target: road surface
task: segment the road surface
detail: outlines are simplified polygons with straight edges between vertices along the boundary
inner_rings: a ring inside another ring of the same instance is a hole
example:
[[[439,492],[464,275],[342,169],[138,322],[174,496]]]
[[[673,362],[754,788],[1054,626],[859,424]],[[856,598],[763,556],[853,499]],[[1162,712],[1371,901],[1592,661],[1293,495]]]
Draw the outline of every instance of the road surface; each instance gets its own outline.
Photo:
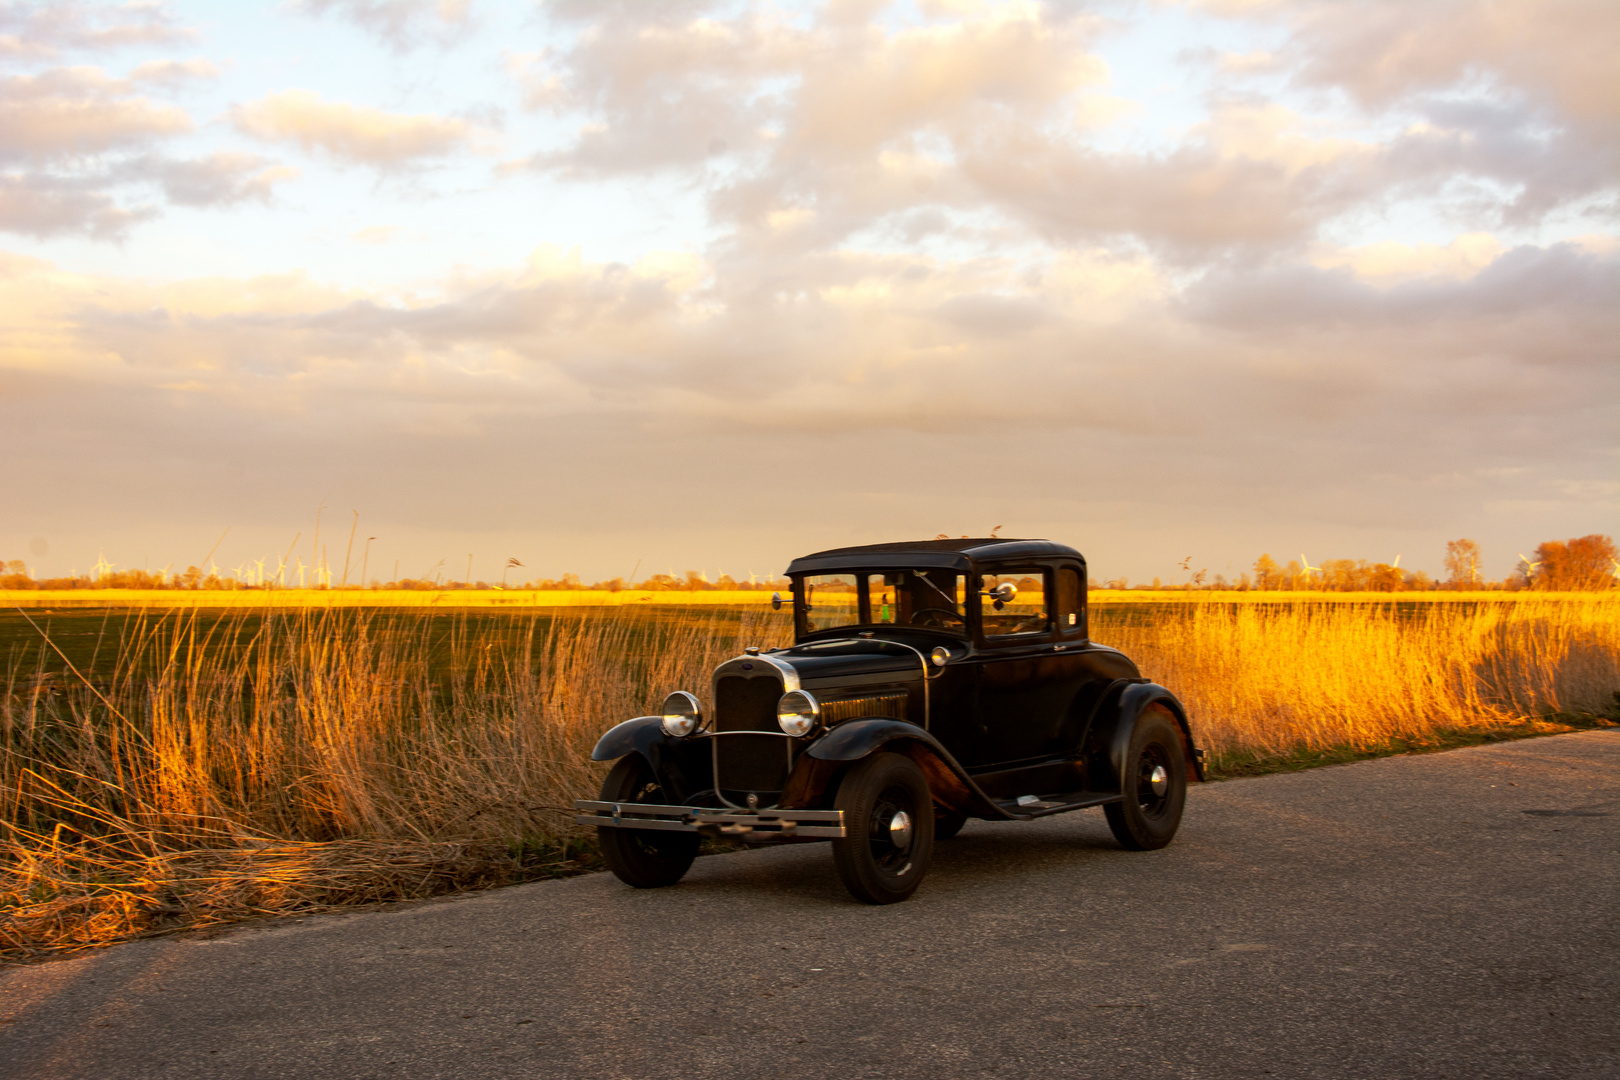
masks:
[[[1098,810],[1026,824],[971,822],[959,839],[940,845],[934,871],[911,902],[877,909],[848,901],[821,845],[710,856],[674,889],[634,892],[605,874],[518,886],[468,897],[148,941],[0,973],[0,1076],[11,1078],[671,1078],[1103,1077],[1108,1078],[1619,1077],[1616,918],[1620,913],[1620,733],[1605,730],[1194,787],[1179,839],[1163,852],[1131,854],[1114,847]]]

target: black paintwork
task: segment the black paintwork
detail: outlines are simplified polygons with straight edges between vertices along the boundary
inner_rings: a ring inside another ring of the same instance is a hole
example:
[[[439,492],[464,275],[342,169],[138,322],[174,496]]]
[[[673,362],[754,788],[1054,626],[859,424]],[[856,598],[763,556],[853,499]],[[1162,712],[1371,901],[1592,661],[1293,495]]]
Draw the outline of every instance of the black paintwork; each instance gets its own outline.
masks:
[[[685,805],[718,806],[753,795],[761,806],[829,807],[839,777],[849,764],[883,748],[917,759],[939,803],[980,818],[1025,818],[1118,800],[1122,791],[1121,768],[1134,725],[1147,707],[1158,702],[1174,715],[1183,733],[1190,775],[1203,780],[1202,756],[1195,749],[1185,709],[1167,689],[1147,681],[1124,653],[1088,640],[1085,613],[1085,560],[1075,549],[1048,541],[981,538],[912,542],[828,550],[799,558],[790,565],[799,633],[793,648],[729,659],[717,669],[709,701],[723,679],[766,679],[779,688],[796,685],[818,697],[831,720],[805,739],[792,740],[791,765],[776,765],[782,789],[715,790],[716,751],[765,741],[754,736],[709,736],[708,731],[775,731],[774,715],[711,717],[705,731],[682,740],[664,736],[655,716],[625,722],[604,735],[592,758],[605,761],[634,751],[648,758],[669,797]],[[873,624],[805,632],[803,578],[809,574],[913,569],[957,572],[968,578],[965,626],[953,629]],[[1048,625],[1039,632],[987,638],[976,599],[984,577],[1003,569],[1045,571]],[[1052,615],[1058,598],[1053,584],[1062,569],[1079,574],[1078,614],[1072,627]],[[776,691],[740,694],[734,682],[726,700],[764,702]],[[943,644],[951,654],[944,668],[927,662],[929,651]],[[722,763],[725,775],[763,777],[771,768],[731,771]],[[1017,805],[1018,797],[1034,795],[1044,804],[1035,810]],[[850,710],[881,709],[881,715],[842,715]]]

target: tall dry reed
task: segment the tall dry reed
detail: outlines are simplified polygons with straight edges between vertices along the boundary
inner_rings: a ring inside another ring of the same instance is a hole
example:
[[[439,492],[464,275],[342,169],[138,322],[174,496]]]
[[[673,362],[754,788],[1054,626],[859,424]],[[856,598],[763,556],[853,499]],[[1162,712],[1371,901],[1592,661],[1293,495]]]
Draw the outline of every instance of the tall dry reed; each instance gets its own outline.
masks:
[[[769,611],[682,613],[604,610],[563,613],[544,621],[518,614],[497,641],[479,637],[452,616],[449,640],[433,639],[426,620],[343,610],[272,611],[205,624],[193,613],[132,617],[121,632],[119,659],[110,678],[62,679],[40,667],[8,673],[0,709],[0,951],[14,957],[114,940],[165,928],[361,900],[421,895],[522,873],[526,853],[553,851],[576,833],[568,801],[595,788],[604,769],[588,760],[595,738],[614,721],[649,712],[673,686],[703,687],[714,664],[748,644],[777,644],[784,618]]]
[[[1275,756],[1299,750],[1378,748],[1391,742],[1424,743],[1443,733],[1489,729],[1556,712],[1599,712],[1613,707],[1620,684],[1620,595],[1596,594],[1439,605],[1402,605],[1394,602],[1188,603],[1150,611],[1102,607],[1092,614],[1093,639],[1120,648],[1137,661],[1145,675],[1173,689],[1189,707],[1198,737],[1218,756]]]

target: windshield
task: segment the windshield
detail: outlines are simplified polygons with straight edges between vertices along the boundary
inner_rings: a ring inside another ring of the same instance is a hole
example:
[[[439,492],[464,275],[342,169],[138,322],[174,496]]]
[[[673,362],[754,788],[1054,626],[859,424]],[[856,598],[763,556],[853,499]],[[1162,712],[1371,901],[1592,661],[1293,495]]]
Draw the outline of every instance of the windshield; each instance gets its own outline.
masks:
[[[951,570],[892,570],[804,576],[801,597],[805,633],[864,625],[912,626],[961,633],[966,626],[963,616],[965,596],[963,577]]]

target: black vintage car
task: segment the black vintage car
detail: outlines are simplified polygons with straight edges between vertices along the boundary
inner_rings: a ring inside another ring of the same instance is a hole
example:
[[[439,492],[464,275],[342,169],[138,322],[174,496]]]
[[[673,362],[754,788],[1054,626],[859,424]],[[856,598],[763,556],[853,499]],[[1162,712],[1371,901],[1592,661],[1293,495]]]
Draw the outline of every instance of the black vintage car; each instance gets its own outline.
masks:
[[[716,668],[709,694],[712,712],[690,691],[670,693],[661,715],[630,719],[605,733],[592,759],[616,761],[597,801],[578,800],[578,823],[596,826],[605,862],[623,882],[643,889],[674,884],[690,868],[703,835],[748,844],[830,840],[839,877],[856,899],[879,904],[907,899],[929,866],[935,840],[955,836],[967,819],[1024,820],[1101,805],[1115,838],[1129,850],[1151,850],[1168,845],[1180,824],[1188,775],[1203,780],[1203,752],[1196,748],[1184,708],[1169,691],[1144,679],[1129,657],[1088,637],[1086,561],[1076,550],[1050,541],[985,538],[900,543],[829,550],[797,559],[789,566],[796,644],[789,649],[750,649]]]

